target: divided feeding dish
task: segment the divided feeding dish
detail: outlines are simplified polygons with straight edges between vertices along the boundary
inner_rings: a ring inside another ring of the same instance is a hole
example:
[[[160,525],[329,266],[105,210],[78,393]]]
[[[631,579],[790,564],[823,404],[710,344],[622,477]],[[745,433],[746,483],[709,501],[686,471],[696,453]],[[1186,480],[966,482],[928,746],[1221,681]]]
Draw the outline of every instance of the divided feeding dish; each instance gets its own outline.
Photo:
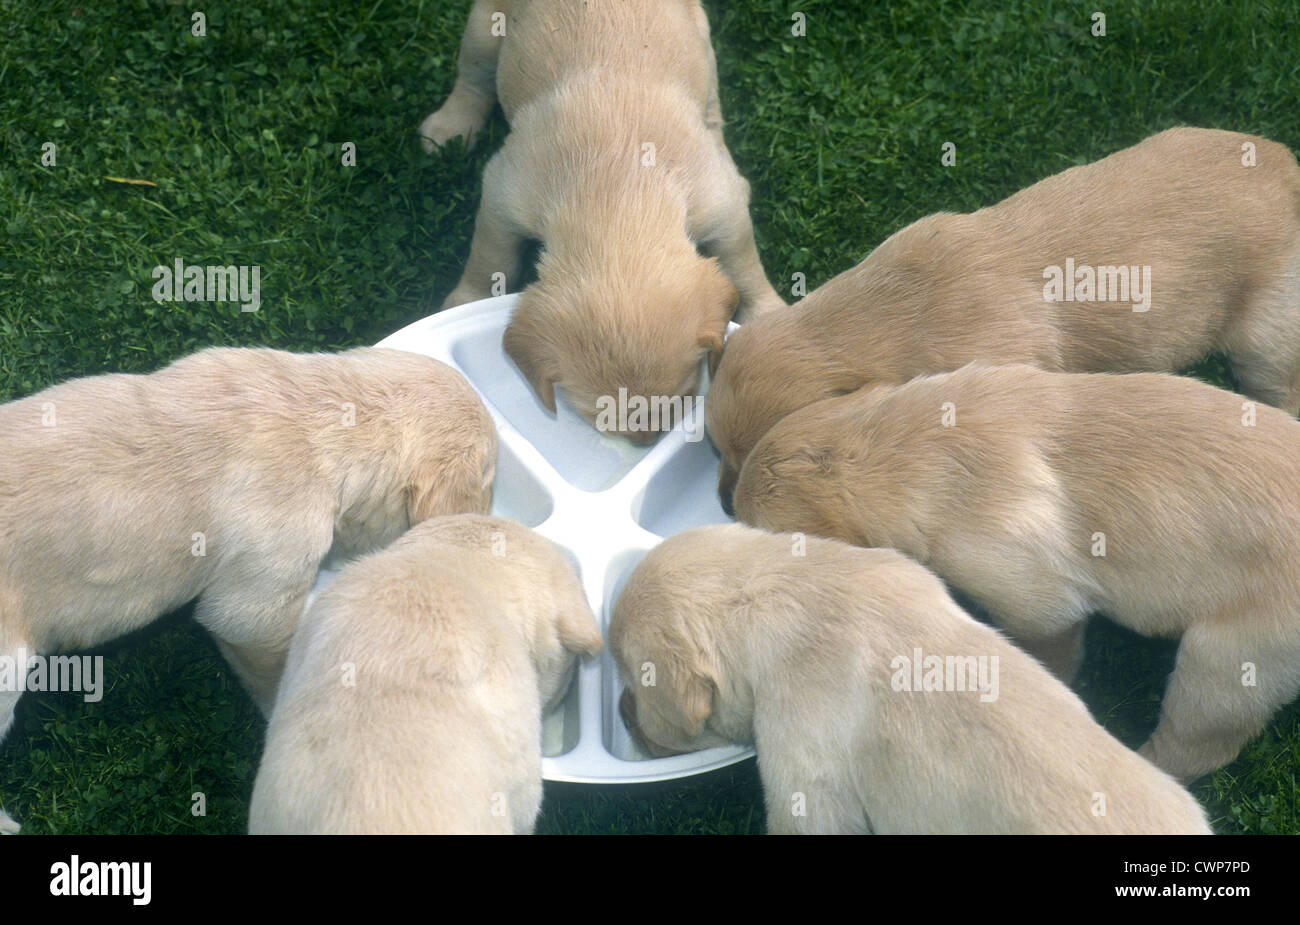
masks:
[[[704,434],[703,402],[695,402],[680,421],[651,446],[636,446],[626,438],[600,433],[576,413],[557,389],[557,415],[547,412],[504,350],[501,339],[518,295],[510,294],[449,309],[410,324],[376,345],[427,355],[458,369],[479,393],[497,426],[499,448],[491,514],[520,521],[568,551],[605,636],[613,605],[626,580],[648,550],[670,535],[698,526],[729,522],[715,491],[718,455]],[[617,710],[622,684],[609,649],[580,667],[565,701],[543,721],[543,776],[548,780],[612,784],[668,780],[723,767],[753,755],[752,748],[727,747],[656,759],[647,758],[630,737]],[[316,586],[319,591],[336,573],[324,569]]]

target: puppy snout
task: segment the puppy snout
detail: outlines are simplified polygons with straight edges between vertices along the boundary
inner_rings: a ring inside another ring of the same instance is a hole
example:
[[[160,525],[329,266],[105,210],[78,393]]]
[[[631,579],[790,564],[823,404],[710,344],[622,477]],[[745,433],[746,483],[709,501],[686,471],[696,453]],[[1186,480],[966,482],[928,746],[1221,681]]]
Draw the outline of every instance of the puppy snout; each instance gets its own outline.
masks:
[[[734,469],[724,460],[720,467],[718,487],[718,493],[723,511],[730,517],[735,517],[733,496],[737,477]]]
[[[684,753],[657,744],[649,739],[641,728],[638,719],[636,701],[630,689],[624,689],[619,701],[619,712],[625,726],[633,740],[643,752],[653,758],[670,757]]]
[[[632,695],[630,690],[625,689],[620,697],[619,706],[620,715],[625,725],[635,736],[639,730],[637,724],[635,699]]]

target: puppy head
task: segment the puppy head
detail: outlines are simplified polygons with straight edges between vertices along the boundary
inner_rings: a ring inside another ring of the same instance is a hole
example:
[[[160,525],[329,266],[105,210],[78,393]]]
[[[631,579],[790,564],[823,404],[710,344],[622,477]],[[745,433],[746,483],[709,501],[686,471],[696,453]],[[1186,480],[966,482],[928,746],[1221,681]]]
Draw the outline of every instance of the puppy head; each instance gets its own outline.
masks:
[[[650,553],[625,585],[615,605],[609,629],[610,644],[626,689],[619,706],[628,729],[648,753],[658,756],[724,745],[736,740],[719,733],[724,708],[720,693],[724,688],[722,669],[709,624],[711,608],[682,589],[682,562],[673,567],[667,563],[677,557],[668,542]]]
[[[543,278],[523,292],[505,334],[503,346],[547,409],[555,412],[557,386],[582,416],[600,431],[617,433],[645,445],[677,422],[638,415],[637,407],[673,408],[674,415],[683,405],[670,399],[697,394],[703,358],[714,362],[721,353],[726,326],[738,303],[738,291],[722,274],[715,261],[691,254],[687,259],[622,265],[617,261],[597,273],[583,273],[558,265],[557,259],[542,259]]]
[[[843,454],[833,441],[825,439],[820,421],[812,421],[820,407],[813,407],[786,417],[761,438],[745,460],[735,484],[734,503],[736,517],[745,523],[775,532],[797,532],[854,542],[859,539],[849,523],[854,506],[842,464]]]
[[[424,528],[432,535],[459,548],[478,550],[491,567],[492,592],[510,602],[538,673],[539,695],[547,712],[556,706],[567,690],[579,659],[600,654],[604,642],[579,578],[564,551],[554,543],[514,520],[487,516],[469,515],[437,518]]]
[[[721,457],[717,490],[725,511],[732,514],[732,497],[738,476],[748,455],[767,431],[786,415],[823,398],[847,394],[864,384],[841,363],[804,339],[792,315],[799,309],[797,305],[786,311],[773,312],[739,328],[729,338],[705,400],[706,429]]]

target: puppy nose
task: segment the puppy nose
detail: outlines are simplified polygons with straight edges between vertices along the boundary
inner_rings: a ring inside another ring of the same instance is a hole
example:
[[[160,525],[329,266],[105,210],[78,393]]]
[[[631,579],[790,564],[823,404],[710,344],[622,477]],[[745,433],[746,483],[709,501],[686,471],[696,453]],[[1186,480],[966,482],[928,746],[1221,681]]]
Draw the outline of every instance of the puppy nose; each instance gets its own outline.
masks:
[[[734,518],[733,492],[738,478],[736,470],[732,468],[728,459],[725,457],[720,461],[717,491],[723,511],[729,516]]]

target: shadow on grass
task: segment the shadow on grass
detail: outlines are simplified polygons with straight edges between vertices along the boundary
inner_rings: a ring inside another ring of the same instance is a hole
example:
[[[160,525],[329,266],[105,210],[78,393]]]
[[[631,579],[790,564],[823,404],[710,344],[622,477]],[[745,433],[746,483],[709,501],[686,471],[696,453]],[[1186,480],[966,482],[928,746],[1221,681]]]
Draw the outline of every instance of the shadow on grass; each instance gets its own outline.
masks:
[[[103,657],[102,699],[91,703],[75,692],[26,692],[19,701],[14,726],[0,749],[0,795],[7,810],[23,823],[25,834],[238,834],[247,828],[247,808],[264,732],[264,721],[203,630],[191,621],[192,607],[186,607],[139,631],[82,654]]]

